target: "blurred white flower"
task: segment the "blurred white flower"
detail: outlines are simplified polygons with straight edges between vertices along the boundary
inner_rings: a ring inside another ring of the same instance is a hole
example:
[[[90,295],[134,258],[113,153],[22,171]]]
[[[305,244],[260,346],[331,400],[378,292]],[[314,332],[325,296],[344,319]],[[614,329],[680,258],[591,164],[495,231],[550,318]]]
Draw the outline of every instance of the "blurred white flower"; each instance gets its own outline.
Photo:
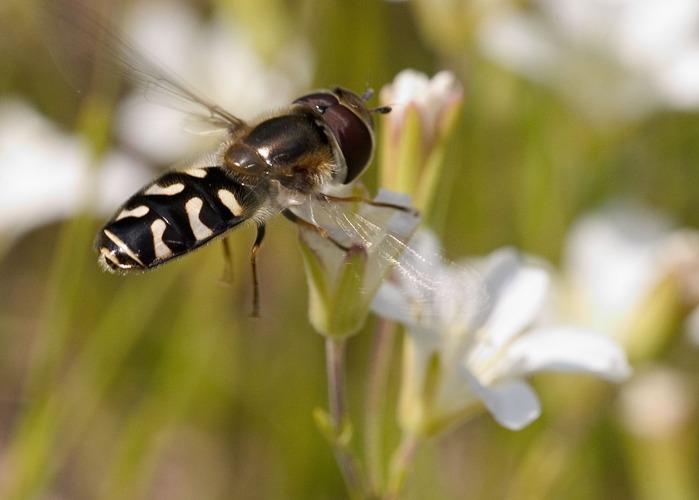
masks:
[[[390,133],[399,136],[402,132],[406,120],[405,116],[411,109],[415,109],[419,115],[421,125],[420,129],[423,149],[429,152],[432,148],[444,125],[442,122],[455,105],[460,104],[463,98],[463,88],[456,78],[454,74],[448,71],[442,71],[436,74],[430,79],[426,74],[410,69],[406,69],[397,74],[392,83],[383,87],[380,96],[381,104],[393,107],[392,112],[386,115],[386,122],[390,128]]]
[[[450,137],[461,109],[464,93],[462,85],[450,71],[439,72],[430,79],[427,75],[407,68],[396,75],[392,83],[383,87],[380,93],[381,104],[392,108],[391,112],[382,116],[380,173],[382,187],[411,194],[420,209],[427,209],[433,197],[441,172],[446,141]]]
[[[0,101],[0,197],[0,235],[6,244],[15,237],[40,225],[72,216],[91,206],[105,214],[121,203],[126,197],[145,183],[150,173],[147,168],[116,152],[109,152],[102,161],[102,168],[98,170],[90,167],[93,162],[86,142],[79,137],[62,131],[26,103],[18,100],[7,99]]]
[[[135,3],[125,30],[147,54],[206,98],[243,119],[253,118],[262,112],[289,105],[292,100],[308,89],[312,78],[313,66],[310,45],[302,38],[290,41],[273,62],[267,62],[258,55],[243,30],[221,16],[208,23],[202,22],[191,8],[180,2],[152,1]],[[213,140],[196,131],[202,124],[185,123],[183,111],[206,115],[205,110],[182,102],[166,102],[167,96],[143,96],[143,91],[135,91],[124,100],[119,110],[117,124],[119,134],[127,144],[162,164],[169,164],[211,145]]]
[[[626,385],[621,393],[620,404],[622,420],[628,430],[637,435],[645,438],[656,439],[683,435],[691,424],[691,420],[696,410],[697,403],[696,394],[689,380],[679,372],[667,369],[657,368],[651,368],[639,373]]]
[[[584,329],[568,326],[536,326],[536,321],[547,295],[550,275],[542,268],[524,264],[514,250],[506,249],[494,252],[478,265],[477,272],[436,261],[437,246],[433,237],[421,232],[415,254],[405,254],[413,260],[409,265],[431,274],[438,288],[425,286],[417,281],[400,278],[381,287],[371,307],[380,315],[403,323],[406,327],[404,367],[400,414],[402,428],[419,435],[430,435],[461,421],[481,408],[482,402],[500,424],[510,429],[521,429],[540,415],[540,404],[535,392],[523,378],[538,371],[586,372],[611,380],[622,380],[630,371],[623,351],[609,338]],[[478,295],[471,292],[481,285],[486,293]]]
[[[669,232],[670,222],[657,213],[619,205],[608,210],[585,215],[578,220],[569,231],[564,249],[563,270],[566,283],[575,297],[576,317],[588,318],[589,324],[605,331],[614,331],[622,318],[650,291],[659,278],[659,269],[661,242]]]
[[[480,48],[486,56],[536,81],[552,85],[564,95],[582,113],[595,118],[626,119],[640,117],[660,107],[695,110],[699,105],[699,2],[693,0],[539,0],[526,8],[509,5],[491,13],[480,25],[478,36]]]
[[[667,336],[674,334],[677,320],[687,316],[688,312],[699,304],[699,232],[690,229],[674,230],[670,221],[654,212],[631,206],[615,206],[583,217],[571,228],[564,251],[563,274],[567,312],[590,328],[608,333],[625,346],[631,357],[650,355],[663,345]]]

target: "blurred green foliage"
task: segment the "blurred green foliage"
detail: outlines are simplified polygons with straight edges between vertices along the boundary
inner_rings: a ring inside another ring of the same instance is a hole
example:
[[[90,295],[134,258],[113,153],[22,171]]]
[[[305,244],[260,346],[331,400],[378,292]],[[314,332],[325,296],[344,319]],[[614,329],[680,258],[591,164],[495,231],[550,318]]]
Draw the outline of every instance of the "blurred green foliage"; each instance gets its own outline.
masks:
[[[343,498],[344,487],[331,452],[310,418],[313,408],[326,405],[323,341],[308,325],[306,288],[295,228],[281,219],[272,223],[259,260],[263,317],[251,320],[248,251],[255,234],[247,227],[231,237],[236,275],[231,288],[218,285],[223,265],[217,244],[150,274],[125,277],[101,273],[90,244],[103,221],[87,215],[33,230],[5,250],[0,263],[0,457],[2,498],[168,498]],[[450,258],[487,252],[510,244],[556,261],[571,221],[585,210],[617,198],[630,198],[671,213],[680,224],[699,225],[698,114],[666,111],[634,123],[602,124],[587,121],[565,105],[550,89],[532,84],[484,60],[473,47],[471,26],[465,24],[448,43],[427,31],[416,5],[371,0],[248,0],[204,2],[192,2],[205,15],[218,8],[247,27],[263,57],[276,52],[293,35],[304,34],[311,42],[316,64],[315,86],[341,85],[360,91],[370,85],[378,89],[406,66],[431,74],[442,68],[455,72],[466,88],[465,109],[447,156],[440,194],[431,217]],[[409,490],[409,498],[638,498],[644,496],[618,431],[608,420],[613,410],[610,393],[595,419],[585,419],[585,395],[603,392],[594,382],[564,409],[544,396],[544,417],[518,434],[497,427],[486,415],[421,451]],[[110,137],[110,101],[98,107],[98,117],[86,121],[86,104],[63,79],[43,44],[38,24],[43,7],[33,2],[6,0],[0,7],[0,98],[19,95],[67,130],[89,126],[91,135]],[[360,415],[373,322],[349,344],[349,413]],[[391,411],[386,422],[387,447],[397,444]],[[396,399],[399,365],[395,362],[387,401]],[[364,180],[374,190],[376,173],[368,172]],[[563,376],[560,384],[579,384]]]

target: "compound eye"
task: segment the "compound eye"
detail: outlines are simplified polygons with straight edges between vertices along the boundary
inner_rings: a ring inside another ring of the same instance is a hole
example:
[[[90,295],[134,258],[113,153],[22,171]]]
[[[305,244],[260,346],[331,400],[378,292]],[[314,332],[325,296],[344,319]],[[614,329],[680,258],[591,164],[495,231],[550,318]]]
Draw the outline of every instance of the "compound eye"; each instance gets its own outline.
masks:
[[[347,175],[343,183],[348,184],[357,178],[363,171],[370,161],[374,146],[372,132],[364,121],[346,106],[338,105],[327,109],[323,117],[327,125],[334,134],[344,156],[347,168]]]
[[[321,114],[325,114],[326,110],[331,107],[339,104],[338,99],[333,94],[318,92],[319,93],[309,94],[301,97],[292,102],[295,104],[302,104],[311,108],[317,111]]]
[[[368,164],[373,153],[374,141],[371,125],[364,120],[357,114],[360,110],[352,110],[358,106],[344,94],[351,94],[338,88],[343,102],[341,102],[335,94],[327,92],[320,92],[304,96],[293,102],[310,107],[319,112],[324,123],[333,134],[344,157],[347,169],[347,175],[343,182],[345,184],[350,183],[358,177]],[[361,103],[360,97],[352,95],[355,101]]]

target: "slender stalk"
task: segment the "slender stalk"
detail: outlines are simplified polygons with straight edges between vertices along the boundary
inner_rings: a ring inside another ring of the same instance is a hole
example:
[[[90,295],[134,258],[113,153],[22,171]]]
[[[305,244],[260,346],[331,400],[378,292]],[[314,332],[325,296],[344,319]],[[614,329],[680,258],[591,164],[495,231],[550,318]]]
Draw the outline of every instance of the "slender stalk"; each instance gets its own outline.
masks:
[[[367,381],[365,409],[365,426],[364,445],[369,486],[372,492],[382,491],[384,479],[383,474],[383,433],[381,428],[385,412],[386,400],[385,396],[393,350],[393,337],[395,330],[395,323],[380,318],[373,341]]]
[[[341,430],[345,415],[344,374],[344,363],[345,339],[338,339],[331,337],[326,337],[326,354],[329,397],[329,408],[335,430]]]
[[[334,434],[333,446],[335,457],[344,479],[349,493],[352,498],[365,498],[365,488],[355,459],[348,447],[348,436],[347,432],[348,418],[346,413],[345,390],[345,376],[344,363],[346,342],[345,338],[326,337],[326,361],[328,381],[329,407]]]
[[[401,496],[405,486],[406,479],[413,465],[415,456],[421,442],[418,437],[413,434],[406,434],[403,437],[399,446],[392,457],[388,486],[387,493],[384,498],[389,499],[395,499]]]

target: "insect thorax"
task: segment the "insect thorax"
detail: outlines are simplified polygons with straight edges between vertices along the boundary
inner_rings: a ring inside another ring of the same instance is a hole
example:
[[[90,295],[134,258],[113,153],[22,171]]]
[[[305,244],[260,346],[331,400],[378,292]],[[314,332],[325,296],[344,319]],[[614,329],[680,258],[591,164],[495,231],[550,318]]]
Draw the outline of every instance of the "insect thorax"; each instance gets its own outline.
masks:
[[[283,188],[303,194],[310,194],[316,192],[325,184],[332,181],[339,168],[336,152],[325,128],[313,113],[300,107],[293,108],[290,114],[268,118],[262,121],[236,140],[228,144],[223,154],[224,165],[244,177],[264,177],[272,181],[277,181]]]

